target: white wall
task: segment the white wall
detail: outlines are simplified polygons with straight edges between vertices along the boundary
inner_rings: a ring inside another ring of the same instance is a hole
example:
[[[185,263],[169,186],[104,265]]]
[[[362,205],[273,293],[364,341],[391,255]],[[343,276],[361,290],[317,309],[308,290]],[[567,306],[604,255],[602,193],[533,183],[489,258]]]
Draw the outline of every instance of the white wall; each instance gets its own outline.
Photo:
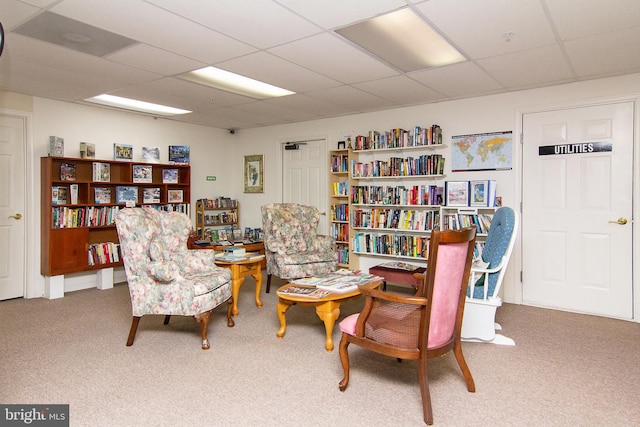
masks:
[[[640,73],[625,76],[440,103],[291,124],[242,130],[231,135],[226,131],[105,109],[34,98],[32,133],[35,168],[35,184],[30,203],[34,208],[37,228],[31,231],[27,241],[34,242],[28,254],[39,261],[39,157],[48,155],[48,136],[55,135],[65,137],[66,156],[76,156],[80,140],[96,143],[97,158],[112,158],[113,142],[134,144],[134,156],[140,156],[141,146],[160,146],[165,162],[168,145],[191,145],[192,173],[192,205],[198,198],[225,195],[237,198],[241,204],[240,224],[244,227],[259,227],[261,223],[259,207],[265,203],[281,200],[282,163],[280,157],[280,146],[283,142],[324,137],[329,141],[329,149],[337,148],[336,143],[345,133],[366,134],[370,130],[384,130],[397,127],[409,129],[416,125],[424,126],[436,123],[442,127],[445,144],[450,145],[451,135],[510,130],[514,131],[514,139],[520,131],[519,120],[522,112],[545,110],[553,107],[581,105],[613,98],[638,96],[640,92]],[[517,206],[520,201],[520,146],[514,142],[514,169],[510,171],[450,173],[451,161],[447,161],[447,180],[464,180],[484,177],[498,180],[498,194],[503,197],[503,204]],[[264,194],[243,194],[243,155],[264,154]],[[521,261],[517,260],[505,282],[505,301],[517,302],[520,288],[516,275]],[[44,279],[38,275],[35,283],[28,283],[28,297],[43,295]],[[205,175],[215,175],[217,179],[214,183],[205,181]],[[21,109],[10,103],[0,104],[8,108]],[[92,281],[85,274],[79,281]]]

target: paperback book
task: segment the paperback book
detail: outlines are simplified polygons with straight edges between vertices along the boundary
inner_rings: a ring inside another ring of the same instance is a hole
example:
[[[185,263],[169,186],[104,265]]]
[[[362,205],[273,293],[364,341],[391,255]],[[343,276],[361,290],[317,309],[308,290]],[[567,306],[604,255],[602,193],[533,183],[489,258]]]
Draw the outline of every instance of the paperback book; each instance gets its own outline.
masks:
[[[111,188],[109,187],[95,187],[94,194],[94,203],[97,204],[107,204],[111,203]]]
[[[55,136],[50,136],[49,139],[50,144],[50,148],[49,155],[55,157],[64,157],[64,138]]]
[[[86,142],[80,142],[80,157],[83,158],[95,158],[95,144]]]
[[[169,151],[168,156],[170,164],[189,164],[190,160],[190,146],[169,146]]]
[[[114,143],[114,160],[131,161],[133,160],[133,146],[128,144]]]
[[[124,204],[131,203],[136,204],[138,201],[138,186],[116,186],[116,203],[120,204]]]
[[[160,198],[161,192],[160,188],[144,188],[143,191],[143,203],[160,203]]]
[[[61,176],[61,180],[66,181],[75,181],[76,179],[76,166],[75,164],[67,163],[62,163],[61,166],[61,170],[60,174]]]
[[[144,162],[153,163],[159,163],[160,159],[160,151],[159,147],[142,147],[142,159]]]
[[[133,182],[140,183],[147,183],[152,182],[152,166],[144,165],[133,165]]]
[[[93,181],[98,182],[110,182],[110,164],[108,163],[97,162],[93,162]]]

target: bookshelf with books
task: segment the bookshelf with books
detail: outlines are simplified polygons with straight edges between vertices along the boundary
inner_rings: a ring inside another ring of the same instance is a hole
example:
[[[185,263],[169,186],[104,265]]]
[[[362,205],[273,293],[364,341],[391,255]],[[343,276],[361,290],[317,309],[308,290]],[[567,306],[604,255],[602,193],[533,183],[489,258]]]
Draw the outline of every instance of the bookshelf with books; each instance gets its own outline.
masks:
[[[336,239],[336,249],[339,268],[349,268],[350,264],[350,244],[349,221],[349,162],[350,158],[348,149],[341,149],[329,151],[329,162],[330,166],[329,181],[329,204],[330,208],[329,223],[329,227],[330,235]]]
[[[238,201],[227,197],[220,196],[213,199],[199,199],[196,203],[196,231],[200,239],[208,241],[229,240],[234,240],[234,238],[221,238],[220,233],[221,229],[225,234],[227,229],[239,230],[239,205]]]
[[[443,186],[445,159],[441,152],[446,147],[442,142],[442,130],[437,124],[427,127],[417,126],[411,130],[396,128],[385,132],[371,131],[366,135],[355,136],[349,166],[350,193],[349,198],[351,238],[351,254],[359,256],[390,257],[425,262],[431,230],[441,228],[441,206],[443,199]]]
[[[49,157],[41,157],[41,274],[47,278],[59,277],[58,283],[62,283],[66,274],[105,269],[123,265],[118,253],[118,238],[113,219],[119,210],[127,206],[148,206],[167,211],[179,211],[189,215],[190,183],[190,167],[181,165],[151,164],[87,158]],[[169,196],[171,190],[182,190],[183,198],[181,203],[170,203]],[[163,182],[164,170],[175,171],[176,179],[171,182]],[[150,192],[155,198],[145,197]]]

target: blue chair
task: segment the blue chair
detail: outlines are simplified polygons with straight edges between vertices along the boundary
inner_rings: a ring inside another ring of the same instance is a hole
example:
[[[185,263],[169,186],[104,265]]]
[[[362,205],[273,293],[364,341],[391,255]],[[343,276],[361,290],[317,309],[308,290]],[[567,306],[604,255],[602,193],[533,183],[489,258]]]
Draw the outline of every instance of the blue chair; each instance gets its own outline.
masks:
[[[496,330],[501,330],[502,326],[495,322],[495,315],[498,307],[503,304],[499,294],[514,246],[518,227],[518,217],[515,211],[509,207],[501,207],[494,214],[482,253],[482,261],[488,266],[484,267],[472,266],[465,307],[461,335],[463,341],[486,342],[505,345],[516,345],[512,339],[496,333]]]

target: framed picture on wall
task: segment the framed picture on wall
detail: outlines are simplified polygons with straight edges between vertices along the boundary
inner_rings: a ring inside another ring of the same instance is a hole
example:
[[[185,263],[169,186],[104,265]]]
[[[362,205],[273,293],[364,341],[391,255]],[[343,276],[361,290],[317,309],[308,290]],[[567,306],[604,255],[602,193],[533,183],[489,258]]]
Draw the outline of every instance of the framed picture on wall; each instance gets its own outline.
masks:
[[[263,182],[263,155],[252,155],[244,156],[244,193],[264,193]]]

